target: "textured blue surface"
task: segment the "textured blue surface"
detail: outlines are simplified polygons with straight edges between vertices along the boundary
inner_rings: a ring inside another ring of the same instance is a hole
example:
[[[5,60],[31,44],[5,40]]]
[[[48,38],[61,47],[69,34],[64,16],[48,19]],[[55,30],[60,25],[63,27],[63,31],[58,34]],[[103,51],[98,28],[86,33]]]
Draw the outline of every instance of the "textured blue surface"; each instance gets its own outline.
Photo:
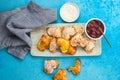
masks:
[[[87,57],[59,58],[51,58],[37,57],[33,57],[29,54],[28,53],[24,60],[20,60],[14,57],[7,53],[7,50],[5,49],[0,50],[0,80],[52,80],[52,77],[53,75],[58,69],[54,70],[53,74],[52,74],[48,75],[43,72],[43,66],[44,60],[49,59],[57,59],[60,61],[60,65],[59,68],[65,68],[65,69],[72,65],[74,65],[75,61],[76,58],[80,58],[82,63],[81,73],[80,74],[76,76],[71,73],[72,72],[67,72],[67,77],[68,75],[69,80],[120,80],[120,35],[120,0],[32,0],[41,6],[53,8],[57,8],[58,12],[58,18],[56,22],[57,23],[64,23],[61,19],[59,15],[59,10],[62,5],[67,2],[71,2],[75,3],[79,6],[81,13],[80,11],[80,16],[78,20],[76,22],[82,23],[80,22],[86,22],[91,18],[96,17],[102,19],[105,23],[107,28],[106,35],[110,41],[112,45],[112,48],[110,48],[107,44],[103,38],[102,41],[102,55],[98,57]],[[13,9],[17,7],[27,5],[29,2],[29,0],[0,0],[0,12]]]

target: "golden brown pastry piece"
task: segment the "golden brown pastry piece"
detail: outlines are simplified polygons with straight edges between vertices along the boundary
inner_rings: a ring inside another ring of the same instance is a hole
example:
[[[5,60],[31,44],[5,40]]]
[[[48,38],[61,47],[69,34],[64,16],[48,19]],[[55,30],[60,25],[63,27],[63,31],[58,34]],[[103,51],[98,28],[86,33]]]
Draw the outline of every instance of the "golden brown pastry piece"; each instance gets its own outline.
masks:
[[[49,36],[56,37],[56,38],[61,37],[62,33],[62,28],[47,28],[46,31]]]
[[[75,28],[76,33],[78,33],[82,35],[84,33],[84,29],[81,27],[79,27],[73,26],[74,30]]]
[[[95,46],[96,41],[93,40],[89,40],[87,44],[84,49],[85,49],[85,51],[89,53],[90,52],[92,52]]]
[[[71,26],[66,26],[68,27],[64,27],[62,31],[62,38],[67,39],[69,40],[71,37],[72,36],[76,33],[74,28]]]
[[[50,42],[49,49],[51,52],[56,52],[57,46],[57,39],[55,38],[51,38]]]
[[[45,60],[44,68],[44,72],[48,74],[51,74],[55,68],[56,68],[60,65],[59,64],[58,60]]]
[[[57,71],[53,77],[53,80],[68,80],[67,76],[66,75],[66,70],[62,69],[61,69]]]
[[[78,33],[72,37],[70,41],[70,44],[75,47],[78,46],[83,47],[81,48],[85,48],[83,49],[87,52],[92,52],[95,46],[95,42],[97,41],[91,40],[89,39]]]
[[[42,51],[43,51],[47,48],[48,48],[50,42],[50,38],[46,35],[44,33],[37,44],[37,48]]]
[[[78,59],[76,59],[76,61],[75,65],[68,68],[68,71],[70,71],[74,74],[76,75],[80,73],[81,67],[81,61]]]
[[[70,43],[72,46],[77,47],[78,46],[79,36],[82,36],[79,34],[74,35],[71,39],[70,42]]]
[[[70,45],[67,53],[71,55],[74,55],[76,52],[76,47],[74,47]]]
[[[58,38],[57,41],[58,46],[60,47],[60,51],[63,53],[67,53],[69,48],[69,44],[70,46],[69,42],[70,41],[62,38]]]
[[[79,37],[78,46],[82,47],[82,48],[86,46],[88,42],[88,39],[84,37],[82,35]]]
[[[77,46],[84,47],[85,47],[88,42],[87,38],[85,38],[79,33],[78,33],[72,37],[70,41],[70,44],[75,47]]]

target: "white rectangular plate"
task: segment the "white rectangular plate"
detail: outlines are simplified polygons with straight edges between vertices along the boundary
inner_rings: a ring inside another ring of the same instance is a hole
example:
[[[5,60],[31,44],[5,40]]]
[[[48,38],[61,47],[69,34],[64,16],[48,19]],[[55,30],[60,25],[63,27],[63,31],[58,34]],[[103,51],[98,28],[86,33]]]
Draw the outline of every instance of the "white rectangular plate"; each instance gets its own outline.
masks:
[[[96,46],[92,52],[90,53],[86,53],[82,48],[78,47],[75,55],[64,54],[59,51],[58,51],[54,53],[48,52],[50,51],[46,49],[45,51],[41,51],[37,49],[37,43],[41,37],[41,35],[45,33],[45,29],[48,27],[61,27],[65,26],[74,25],[78,27],[83,27],[84,29],[85,24],[83,23],[73,23],[69,24],[71,23],[67,24],[60,23],[58,24],[50,24],[43,26],[39,28],[34,29],[31,33],[32,44],[31,51],[31,55],[36,56],[52,57],[60,57],[75,56],[99,56],[101,53],[101,40],[99,40],[96,42]]]

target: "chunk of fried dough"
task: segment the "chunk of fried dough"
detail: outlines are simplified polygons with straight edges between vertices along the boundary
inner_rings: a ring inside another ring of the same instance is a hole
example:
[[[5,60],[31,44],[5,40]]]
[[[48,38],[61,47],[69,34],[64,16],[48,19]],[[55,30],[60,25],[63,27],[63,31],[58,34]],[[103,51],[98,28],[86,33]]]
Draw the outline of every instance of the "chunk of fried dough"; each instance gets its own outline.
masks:
[[[53,80],[68,80],[67,76],[66,75],[66,70],[62,69],[59,69],[55,74],[53,77]]]
[[[87,38],[85,38],[79,33],[78,33],[72,37],[70,41],[70,44],[75,47],[77,46],[84,47],[85,47],[88,42]]]
[[[68,54],[73,55],[76,53],[76,47],[74,47],[70,45],[68,50]]]
[[[51,38],[49,47],[49,51],[54,52],[56,52],[57,46],[57,39],[55,38]]]
[[[49,36],[56,37],[56,38],[61,37],[62,33],[62,28],[57,28],[53,27],[51,28],[47,28],[46,31]]]
[[[48,48],[50,41],[50,39],[47,35],[43,34],[40,39],[38,43],[37,44],[37,48],[42,51],[43,51],[47,48]]]
[[[70,39],[71,37],[72,36],[76,33],[74,28],[71,26],[66,26],[68,27],[64,27],[62,31],[62,38],[66,39]]]
[[[48,74],[51,74],[55,68],[57,68],[59,64],[58,60],[45,60],[44,67],[44,72]]]
[[[87,44],[84,49],[85,49],[85,51],[89,53],[90,52],[92,52],[95,46],[96,41],[94,40],[89,40]]]
[[[70,71],[74,74],[76,75],[80,73],[81,67],[81,61],[78,59],[76,59],[76,61],[75,65],[68,68],[68,71]]]
[[[79,27],[73,26],[74,30],[75,28],[76,33],[78,33],[82,35],[84,33],[84,29],[81,27]]]
[[[57,41],[58,46],[60,47],[60,51],[63,53],[67,53],[69,48],[69,44],[70,46],[69,42],[70,41],[62,38],[58,38]]]

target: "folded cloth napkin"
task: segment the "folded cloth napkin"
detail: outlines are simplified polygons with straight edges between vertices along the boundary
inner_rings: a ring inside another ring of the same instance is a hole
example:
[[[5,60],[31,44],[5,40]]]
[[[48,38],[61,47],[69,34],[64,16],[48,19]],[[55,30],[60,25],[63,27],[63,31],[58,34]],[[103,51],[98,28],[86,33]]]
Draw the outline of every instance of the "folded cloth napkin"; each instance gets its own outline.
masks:
[[[4,48],[8,48],[8,52],[13,55],[21,59],[24,59],[25,56],[28,51],[30,50],[31,44],[32,43],[30,38],[27,33],[28,33],[34,29],[34,28],[39,27],[46,24],[50,23],[56,20],[57,15],[57,11],[54,9],[40,7],[40,6],[31,1],[30,2],[27,6],[19,8],[14,9],[14,10],[3,12],[0,13],[0,49]]]

